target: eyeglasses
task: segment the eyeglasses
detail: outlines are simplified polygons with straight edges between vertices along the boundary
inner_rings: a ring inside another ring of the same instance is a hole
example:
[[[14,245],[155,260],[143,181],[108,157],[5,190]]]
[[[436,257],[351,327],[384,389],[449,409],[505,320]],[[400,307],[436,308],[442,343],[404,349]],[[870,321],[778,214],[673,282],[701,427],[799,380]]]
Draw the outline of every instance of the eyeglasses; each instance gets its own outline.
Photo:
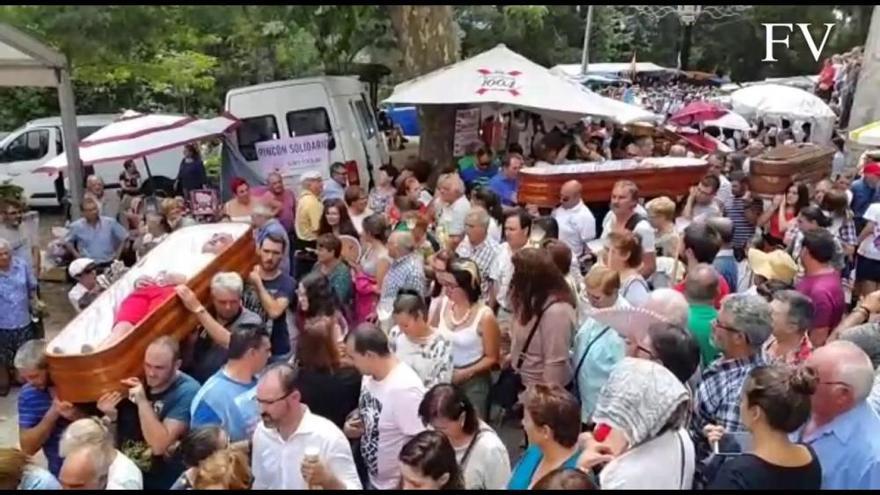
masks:
[[[269,400],[262,399],[255,397],[256,402],[261,405],[269,406],[278,402],[284,399],[285,399],[293,393],[293,391],[291,391],[280,397],[275,399]]]

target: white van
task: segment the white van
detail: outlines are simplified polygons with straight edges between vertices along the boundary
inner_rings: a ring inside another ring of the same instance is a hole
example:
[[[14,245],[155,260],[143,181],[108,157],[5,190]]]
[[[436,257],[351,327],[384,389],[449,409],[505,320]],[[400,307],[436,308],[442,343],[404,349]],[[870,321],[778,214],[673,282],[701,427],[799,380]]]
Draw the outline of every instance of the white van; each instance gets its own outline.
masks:
[[[56,156],[64,153],[62,133],[61,116],[32,120],[22,127],[10,133],[0,141],[0,184],[8,182],[24,189],[24,196],[29,206],[42,207],[59,206],[55,184],[57,176],[34,171]],[[147,157],[153,177],[156,178],[156,185],[160,188],[175,180],[182,157],[182,147],[171,149]],[[91,134],[116,120],[120,115],[106,114],[77,116],[77,127],[79,139],[83,140]],[[119,187],[119,176],[122,171],[122,161],[97,164],[94,167],[95,174],[102,178],[107,189],[115,189]],[[148,176],[142,159],[135,160],[144,182]],[[65,188],[70,187],[65,173]]]
[[[324,76],[318,77],[274,82],[230,90],[226,97],[225,109],[243,122],[231,138],[252,170],[259,171],[255,143],[288,137],[325,133],[330,135],[330,163],[341,162],[346,165],[351,182],[367,187],[372,185],[373,175],[378,168],[391,162],[384,137],[379,130],[365,87],[356,77]],[[329,176],[329,170],[320,170],[324,177]]]

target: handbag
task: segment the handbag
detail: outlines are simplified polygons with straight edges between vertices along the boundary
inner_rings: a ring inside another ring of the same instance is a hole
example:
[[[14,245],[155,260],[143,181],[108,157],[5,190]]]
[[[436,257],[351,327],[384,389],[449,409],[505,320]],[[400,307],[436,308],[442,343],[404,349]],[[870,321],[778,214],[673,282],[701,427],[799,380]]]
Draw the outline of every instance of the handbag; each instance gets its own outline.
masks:
[[[489,398],[490,405],[494,404],[506,410],[510,410],[518,401],[519,395],[525,389],[520,375],[517,370],[521,367],[525,359],[525,355],[538,328],[545,311],[553,303],[549,303],[542,309],[528,335],[521,352],[517,359],[517,364],[501,371],[497,380],[490,389]]]
[[[586,357],[594,344],[606,334],[611,328],[610,326],[606,326],[601,332],[588,343],[583,352],[574,371],[572,378],[565,388],[569,391],[580,404],[581,400],[578,388],[578,381],[577,381],[579,372],[584,362]]]

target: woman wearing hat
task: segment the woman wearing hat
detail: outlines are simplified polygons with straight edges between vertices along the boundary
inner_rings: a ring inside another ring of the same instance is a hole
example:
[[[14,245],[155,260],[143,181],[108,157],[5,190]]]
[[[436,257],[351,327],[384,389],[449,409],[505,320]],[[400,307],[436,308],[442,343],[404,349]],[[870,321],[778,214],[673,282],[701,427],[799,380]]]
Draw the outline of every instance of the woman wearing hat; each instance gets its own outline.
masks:
[[[746,292],[767,297],[772,296],[769,292],[785,288],[791,289],[798,271],[798,265],[789,254],[781,250],[775,250],[768,253],[755,248],[748,250],[748,266],[752,274],[752,284]]]

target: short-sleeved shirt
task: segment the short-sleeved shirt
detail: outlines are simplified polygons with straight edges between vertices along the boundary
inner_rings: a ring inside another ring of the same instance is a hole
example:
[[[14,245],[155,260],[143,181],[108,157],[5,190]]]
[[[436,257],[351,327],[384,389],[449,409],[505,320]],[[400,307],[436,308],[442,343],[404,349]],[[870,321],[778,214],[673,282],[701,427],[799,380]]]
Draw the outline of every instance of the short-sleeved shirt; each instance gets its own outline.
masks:
[[[697,304],[691,304],[689,308],[688,323],[688,329],[694,337],[699,347],[702,361],[704,367],[715,361],[719,355],[719,351],[713,344],[711,337],[712,330],[711,325],[712,321],[716,319],[718,312],[713,306]]]
[[[708,488],[714,490],[819,490],[822,482],[822,468],[816,454],[808,447],[812,455],[812,461],[804,466],[794,467],[789,467],[772,464],[753,454],[746,454],[731,457],[724,463]]]
[[[489,189],[499,195],[503,206],[514,206],[517,204],[514,200],[518,190],[518,179],[510,179],[501,173],[497,173],[489,182],[488,185]]]
[[[299,199],[298,198],[294,223],[296,236],[303,241],[315,241],[317,238],[317,233],[320,227],[320,222],[323,211],[323,206],[320,200],[313,194],[309,190],[304,190]]]
[[[293,278],[282,272],[276,278],[269,280],[263,279],[263,286],[273,299],[286,298],[289,303],[288,309],[277,318],[270,320],[268,314],[264,308],[257,292],[253,287],[249,286],[245,289],[242,299],[243,306],[260,317],[267,325],[270,335],[273,356],[283,355],[289,353],[291,349],[290,331],[293,327],[291,305],[295,304],[295,296],[296,284]]]
[[[193,400],[190,410],[192,429],[210,425],[219,425],[226,431],[231,442],[236,442],[249,439],[253,432],[260,417],[260,412],[255,398],[257,379],[253,378],[250,382],[242,383],[234,380],[227,374],[225,369],[221,369],[204,384]]]
[[[9,270],[5,271],[0,270],[0,312],[0,331],[22,328],[30,323],[30,292],[37,290],[37,283],[30,265],[25,260],[13,256]]]
[[[491,166],[487,169],[482,169],[478,167],[473,167],[460,171],[460,175],[467,188],[470,189],[480,186],[487,186],[493,177],[498,174],[498,167],[489,165]]]
[[[228,356],[228,350],[214,342],[205,329],[200,327],[198,331],[193,354],[193,362],[187,366],[186,371],[199,383],[204,383],[226,363]],[[257,314],[243,307],[238,316],[226,327],[230,332],[240,326],[251,325],[263,325],[263,319]]]
[[[861,243],[858,249],[858,254],[863,257],[880,262],[880,203],[874,203],[867,207],[863,214],[862,218],[867,221],[875,224],[874,232]]]
[[[75,221],[70,225],[66,241],[75,245],[81,256],[93,259],[98,263],[104,263],[112,261],[120,244],[127,238],[128,232],[114,219],[102,216],[95,225],[88,224],[85,218],[81,218]]]
[[[840,273],[835,271],[827,273],[803,277],[796,285],[796,290],[812,299],[814,309],[813,328],[835,328],[841,321],[845,311],[846,303]]]
[[[540,481],[533,479],[536,472],[543,459],[543,452],[535,445],[531,445],[523,454],[519,461],[514,468],[509,482],[507,486],[507,490],[528,490],[533,481]],[[565,462],[562,467],[569,469],[575,469],[581,453],[580,448],[579,450],[567,460]]]
[[[178,373],[172,384],[165,390],[159,393],[154,393],[147,389],[146,397],[152,405],[160,422],[170,419],[189,425],[190,421],[190,406],[199,389],[199,384],[190,376],[184,373]],[[185,468],[178,450],[174,455],[169,457],[163,456],[153,456],[150,469],[143,474],[144,489],[168,489]],[[124,401],[119,405],[118,435],[120,448],[124,448],[127,442],[134,442],[142,444],[146,448],[146,443],[140,425],[136,406],[128,401]]]
[[[32,250],[31,239],[23,232],[22,225],[16,229],[12,229],[5,225],[0,225],[0,239],[5,239],[11,244],[11,248],[14,256],[17,256],[23,259],[33,267]]]
[[[29,384],[25,384],[20,391],[18,399],[18,422],[20,430],[33,428],[39,424],[51,407],[53,400],[49,390],[40,390]],[[50,472],[57,477],[62,464],[62,459],[59,453],[59,446],[61,435],[70,422],[64,418],[59,418],[55,424],[42,448],[47,459]]]

